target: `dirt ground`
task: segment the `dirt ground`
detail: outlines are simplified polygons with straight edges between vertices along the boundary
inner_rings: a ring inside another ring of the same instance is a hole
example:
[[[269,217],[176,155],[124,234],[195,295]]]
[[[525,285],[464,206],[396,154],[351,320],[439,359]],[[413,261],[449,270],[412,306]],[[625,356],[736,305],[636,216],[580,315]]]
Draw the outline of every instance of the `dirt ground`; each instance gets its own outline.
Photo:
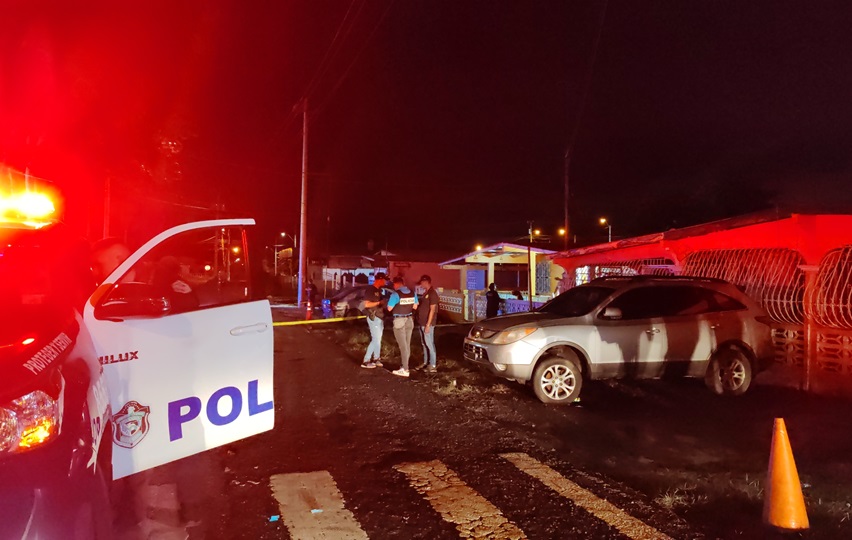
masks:
[[[468,326],[444,327],[437,330],[439,373],[431,375],[420,374],[435,396],[458,399],[473,412],[494,424],[494,429],[518,430],[572,464],[599,472],[639,491],[701,529],[711,538],[753,538],[774,536],[760,524],[773,419],[780,416],[786,420],[806,500],[812,530],[800,536],[807,538],[852,538],[852,402],[809,395],[792,389],[761,384],[760,377],[746,396],[730,399],[711,395],[700,381],[603,381],[585,386],[580,403],[569,407],[547,406],[537,401],[530,388],[497,378],[462,360],[461,345]],[[336,342],[356,361],[362,356],[368,340],[367,331],[356,323],[314,330],[313,334]],[[398,349],[390,331],[385,332],[382,357],[387,357],[386,368],[395,369],[399,363]],[[422,353],[415,333],[411,365],[421,363]]]
[[[275,336],[275,430],[160,467],[144,477],[133,477],[115,506],[120,539],[177,538],[295,539],[281,517],[282,510],[270,482],[281,475],[325,473],[333,479],[347,508],[369,539],[458,539],[460,531],[436,512],[421,481],[409,483],[405,475],[457,474],[473,492],[479,493],[531,539],[622,539],[627,535],[509,465],[503,455],[527,455],[670,538],[686,540],[782,537],[762,526],[761,515],[773,418],[785,417],[803,486],[812,529],[785,537],[813,539],[852,538],[852,403],[758,383],[744,397],[731,399],[715,397],[698,381],[605,382],[585,385],[580,403],[564,407],[542,405],[527,386],[498,379],[461,359],[461,346],[468,327],[444,326],[437,330],[438,373],[413,372],[408,380],[390,374],[400,363],[391,330],[385,332],[382,369],[366,370],[359,367],[369,337],[363,321],[277,328]],[[414,338],[412,366],[421,361],[421,348]]]

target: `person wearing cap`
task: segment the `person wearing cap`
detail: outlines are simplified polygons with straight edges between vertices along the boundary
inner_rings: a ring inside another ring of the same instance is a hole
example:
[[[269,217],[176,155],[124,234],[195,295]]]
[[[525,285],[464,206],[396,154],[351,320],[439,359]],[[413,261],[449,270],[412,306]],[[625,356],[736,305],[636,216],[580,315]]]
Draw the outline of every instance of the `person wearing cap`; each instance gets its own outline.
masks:
[[[398,276],[393,279],[393,287],[395,291],[388,301],[387,308],[393,316],[393,331],[399,347],[401,356],[401,368],[392,372],[393,374],[402,377],[409,377],[410,344],[414,326],[413,321],[414,312],[418,309],[418,300],[417,295],[405,286],[403,278]]]
[[[436,350],[434,338],[435,334],[435,327],[440,300],[438,293],[432,286],[430,275],[424,275],[420,278],[419,283],[424,292],[419,298],[419,303],[417,311],[418,327],[422,347],[424,360],[419,369],[425,368],[426,372],[433,373],[437,372],[436,361]]]
[[[381,288],[386,284],[386,278],[385,274],[380,272],[375,275],[374,282],[366,288],[364,296],[364,310],[369,331],[371,336],[371,340],[368,346],[361,366],[362,368],[371,369],[378,367],[382,367],[381,356],[381,342],[384,328],[384,324],[382,316],[382,295]]]

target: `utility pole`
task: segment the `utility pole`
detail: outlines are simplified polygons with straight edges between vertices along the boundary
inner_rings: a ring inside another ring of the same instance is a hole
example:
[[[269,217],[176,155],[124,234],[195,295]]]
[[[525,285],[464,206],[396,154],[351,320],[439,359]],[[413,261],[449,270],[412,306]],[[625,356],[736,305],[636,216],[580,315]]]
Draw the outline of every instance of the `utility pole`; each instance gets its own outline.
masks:
[[[528,221],[529,229],[528,258],[528,286],[529,294],[528,298],[529,304],[529,311],[533,311],[533,264],[531,247],[533,240],[533,221]]]
[[[300,214],[299,257],[297,303],[301,306],[305,284],[306,284],[305,275],[307,263],[306,237],[307,217],[307,197],[308,133],[308,106],[307,97],[302,100],[303,112],[303,139],[301,201]]]
[[[569,235],[571,231],[569,227],[569,204],[570,192],[569,177],[571,154],[571,147],[569,146],[566,150],[564,157],[564,223],[563,225],[565,233],[563,236],[563,249],[567,251],[568,245]]]

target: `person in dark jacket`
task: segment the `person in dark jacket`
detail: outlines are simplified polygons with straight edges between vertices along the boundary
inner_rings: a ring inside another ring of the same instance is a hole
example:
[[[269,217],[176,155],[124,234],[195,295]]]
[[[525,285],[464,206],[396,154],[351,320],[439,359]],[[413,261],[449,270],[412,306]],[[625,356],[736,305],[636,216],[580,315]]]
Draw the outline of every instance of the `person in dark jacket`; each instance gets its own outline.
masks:
[[[433,373],[437,372],[436,360],[437,360],[435,341],[435,329],[440,302],[440,298],[437,292],[432,286],[431,277],[428,275],[423,275],[420,279],[419,283],[424,292],[419,298],[418,303],[417,313],[419,333],[423,350],[424,361],[421,368],[426,370],[427,373]]]
[[[486,318],[496,317],[498,314],[500,302],[501,300],[495,283],[490,283],[488,292],[485,294],[486,300]]]
[[[383,320],[381,316],[382,308],[382,298],[381,289],[385,284],[386,276],[382,273],[377,273],[374,279],[374,283],[366,288],[364,295],[364,306],[363,310],[366,317],[367,324],[370,332],[371,340],[367,348],[361,367],[368,369],[373,369],[377,367],[382,367],[381,356],[381,344],[384,327]]]

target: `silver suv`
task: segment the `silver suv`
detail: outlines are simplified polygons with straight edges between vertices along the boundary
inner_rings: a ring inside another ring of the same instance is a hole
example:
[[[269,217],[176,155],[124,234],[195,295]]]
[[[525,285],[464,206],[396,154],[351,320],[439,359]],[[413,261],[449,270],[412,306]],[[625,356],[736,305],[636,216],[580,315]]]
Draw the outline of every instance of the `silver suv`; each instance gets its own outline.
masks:
[[[486,366],[497,375],[524,383],[531,382],[536,396],[545,403],[571,403],[578,397],[584,380],[618,378],[703,377],[713,393],[739,396],[749,389],[754,374],[771,361],[773,354],[769,320],[758,305],[734,286],[721,280],[687,277],[639,277],[602,278],[565,292],[533,312],[496,317],[475,324],[464,342],[464,359]]]

